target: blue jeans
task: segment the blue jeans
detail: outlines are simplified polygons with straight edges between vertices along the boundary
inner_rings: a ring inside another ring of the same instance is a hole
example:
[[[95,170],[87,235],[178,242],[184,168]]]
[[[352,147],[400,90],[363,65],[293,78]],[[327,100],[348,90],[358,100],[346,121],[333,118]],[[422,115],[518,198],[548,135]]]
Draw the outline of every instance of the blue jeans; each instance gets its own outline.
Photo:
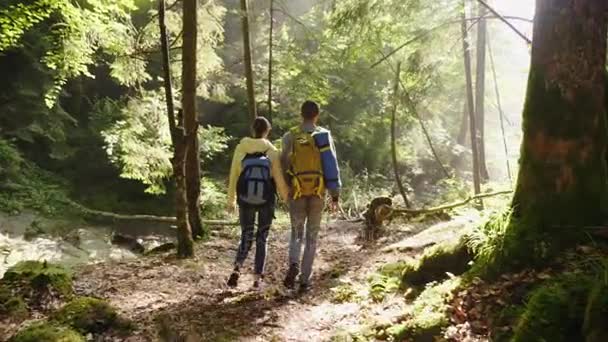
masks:
[[[274,205],[267,205],[259,208],[254,208],[246,206],[239,206],[239,218],[242,231],[240,244],[237,252],[235,264],[236,268],[240,269],[246,259],[255,237],[256,249],[254,265],[254,272],[258,275],[262,275],[264,271],[265,261],[267,250],[267,241],[268,235],[272,222],[274,214]],[[256,213],[258,218],[258,229],[254,234]]]

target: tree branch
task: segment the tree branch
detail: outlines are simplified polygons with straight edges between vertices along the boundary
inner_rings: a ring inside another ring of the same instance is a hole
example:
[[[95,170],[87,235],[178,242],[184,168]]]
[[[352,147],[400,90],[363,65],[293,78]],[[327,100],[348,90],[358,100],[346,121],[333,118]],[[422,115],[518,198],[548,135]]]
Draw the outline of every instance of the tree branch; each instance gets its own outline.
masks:
[[[532,42],[529,38],[520,31],[503,16],[483,0],[477,0],[479,3],[485,7],[491,12],[500,20],[502,21],[508,26],[517,34],[521,37],[529,44],[533,43]]]
[[[411,215],[429,214],[443,211],[455,208],[469,204],[470,202],[474,200],[492,197],[509,194],[513,192],[512,190],[505,190],[489,193],[482,193],[477,195],[471,196],[466,199],[461,201],[443,205],[437,207],[418,209],[393,209],[393,213],[397,213]]]

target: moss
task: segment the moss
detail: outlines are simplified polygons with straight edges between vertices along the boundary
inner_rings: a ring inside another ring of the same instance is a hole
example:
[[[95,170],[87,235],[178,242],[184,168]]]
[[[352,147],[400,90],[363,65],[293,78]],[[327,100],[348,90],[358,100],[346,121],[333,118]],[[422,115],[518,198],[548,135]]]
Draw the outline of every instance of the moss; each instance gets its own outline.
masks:
[[[9,287],[4,285],[0,285],[0,317],[7,317],[19,319],[26,317],[28,313],[27,306],[22,296],[13,292]]]
[[[589,295],[585,311],[583,326],[583,331],[586,342],[595,342],[608,341],[608,327],[606,324],[606,320],[608,316],[608,286],[604,281],[600,281],[592,290]]]
[[[57,265],[44,262],[32,261],[23,261],[8,269],[3,278],[4,282],[18,284],[21,286],[28,286],[37,291],[43,291],[50,290],[60,295],[67,296],[72,295],[72,274],[66,269]]]
[[[455,275],[460,275],[469,269],[469,265],[472,257],[464,240],[457,240],[444,243],[428,248],[423,254],[419,261],[407,263],[403,269],[402,274],[402,287],[413,286],[420,286],[430,282],[443,280],[448,277],[448,272]]]
[[[565,276],[533,291],[526,306],[525,310],[516,325],[512,342],[522,342],[543,340],[555,342],[564,341],[580,341],[582,337],[583,316],[587,294],[593,282],[592,278],[578,274]]]
[[[75,331],[69,328],[46,323],[39,323],[30,326],[20,331],[8,341],[13,342],[84,342],[85,338]]]
[[[99,299],[88,297],[79,297],[72,300],[51,316],[52,320],[60,324],[72,327],[78,331],[84,333],[101,333],[110,329],[117,331],[130,331],[132,328],[131,324],[125,320],[120,318],[115,309],[106,302]]]
[[[460,278],[452,278],[441,283],[432,285],[427,287],[414,302],[408,314],[410,319],[395,327],[391,330],[396,334],[392,336],[396,339],[394,340],[434,341],[435,339],[449,323],[448,313],[449,309],[448,304],[452,297],[453,292],[461,283]]]

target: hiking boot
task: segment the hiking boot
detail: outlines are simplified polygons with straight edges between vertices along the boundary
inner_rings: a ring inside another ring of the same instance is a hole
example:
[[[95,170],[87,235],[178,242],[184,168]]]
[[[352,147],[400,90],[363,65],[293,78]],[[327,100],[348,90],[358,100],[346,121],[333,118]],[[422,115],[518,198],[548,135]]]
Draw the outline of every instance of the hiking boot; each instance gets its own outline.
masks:
[[[263,277],[259,276],[256,276],[256,277],[253,284],[253,288],[256,290],[261,290],[263,287]]]
[[[289,289],[294,289],[295,285],[296,278],[299,273],[299,271],[297,265],[291,265],[288,270],[287,273],[286,277],[283,283],[285,287]]]
[[[307,283],[301,283],[299,287],[298,292],[300,294],[304,294],[309,292],[311,288],[311,285]]]
[[[239,273],[235,271],[230,275],[230,276],[227,283],[227,286],[234,288],[238,285]]]

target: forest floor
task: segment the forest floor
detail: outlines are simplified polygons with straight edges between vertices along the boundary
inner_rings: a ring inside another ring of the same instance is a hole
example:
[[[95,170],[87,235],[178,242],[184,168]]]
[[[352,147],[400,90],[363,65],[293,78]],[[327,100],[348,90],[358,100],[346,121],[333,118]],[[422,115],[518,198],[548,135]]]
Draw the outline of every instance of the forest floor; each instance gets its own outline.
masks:
[[[361,223],[338,221],[325,223],[321,231],[312,290],[300,296],[285,290],[282,284],[287,264],[287,246],[290,234],[286,225],[278,225],[269,239],[269,251],[264,289],[252,290],[253,276],[244,271],[237,289],[228,289],[225,284],[231,269],[238,242],[238,235],[235,230],[221,232],[208,241],[196,245],[196,256],[192,259],[180,260],[169,254],[142,258],[135,261],[89,265],[78,270],[75,287],[78,294],[105,298],[123,314],[137,323],[137,330],[127,341],[325,341],[341,333],[356,332],[366,325],[387,324],[402,317],[407,304],[403,294],[388,295],[382,302],[373,302],[369,296],[369,279],[383,265],[419,255],[426,247],[457,237],[462,229],[480,220],[479,213],[473,210],[467,210],[447,221],[430,221],[414,223],[395,222],[387,228],[385,236],[372,245],[363,243],[359,237],[363,227]],[[252,269],[253,250],[249,257],[246,270]]]

